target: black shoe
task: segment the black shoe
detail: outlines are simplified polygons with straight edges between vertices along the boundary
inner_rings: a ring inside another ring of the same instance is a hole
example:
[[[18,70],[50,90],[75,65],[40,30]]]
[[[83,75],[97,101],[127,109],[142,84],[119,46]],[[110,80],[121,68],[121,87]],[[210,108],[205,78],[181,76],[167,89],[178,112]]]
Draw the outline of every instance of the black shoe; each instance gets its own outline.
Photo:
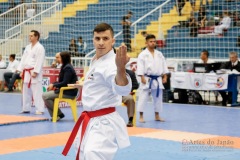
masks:
[[[65,115],[64,114],[60,114],[59,116],[58,114],[57,121],[58,121],[65,117]],[[52,117],[50,120],[52,121]]]
[[[18,114],[29,114],[31,112],[29,111],[22,111]]]
[[[129,121],[127,125],[127,127],[133,127],[133,123]]]

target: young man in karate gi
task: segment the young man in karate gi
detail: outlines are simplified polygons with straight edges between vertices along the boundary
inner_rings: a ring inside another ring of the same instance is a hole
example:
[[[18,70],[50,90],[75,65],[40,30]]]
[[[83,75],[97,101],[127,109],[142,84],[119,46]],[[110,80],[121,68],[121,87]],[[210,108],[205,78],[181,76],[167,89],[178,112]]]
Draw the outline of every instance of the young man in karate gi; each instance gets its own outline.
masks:
[[[66,155],[72,144],[75,138],[75,143],[77,154],[76,160],[112,160],[118,148],[126,147],[130,145],[129,139],[126,128],[125,122],[115,109],[116,106],[121,104],[122,96],[127,96],[131,91],[132,84],[130,78],[126,73],[125,66],[129,60],[127,53],[127,46],[120,46],[115,56],[113,48],[115,42],[113,30],[111,26],[105,23],[101,23],[96,26],[93,32],[93,43],[96,50],[96,53],[91,62],[88,72],[86,73],[82,93],[83,111],[72,132],[63,152],[64,155]]]
[[[45,55],[45,51],[44,47],[40,44],[39,40],[40,36],[39,32],[35,30],[32,30],[29,35],[29,40],[31,44],[27,45],[25,49],[19,65],[17,70],[21,72],[19,77],[21,77],[23,82],[22,92],[23,104],[22,102],[23,107],[21,112],[19,113],[30,113],[31,108],[32,100],[33,99],[36,109],[35,115],[36,114],[43,114],[44,112],[44,103],[42,97],[43,90],[42,83],[42,71]]]
[[[137,75],[141,77],[140,85],[139,90],[139,97],[137,107],[137,111],[140,112],[140,117],[139,121],[142,123],[146,122],[145,121],[143,117],[144,108],[147,104],[149,98],[147,98],[151,95],[153,99],[153,104],[155,112],[155,120],[158,121],[165,121],[160,117],[159,112],[161,111],[163,103],[162,100],[162,89],[164,89],[163,84],[167,82],[167,75],[165,75],[169,72],[163,54],[155,49],[156,44],[156,40],[155,36],[150,34],[151,35],[147,35],[146,40],[146,44],[147,48],[140,53],[138,57],[137,66]]]

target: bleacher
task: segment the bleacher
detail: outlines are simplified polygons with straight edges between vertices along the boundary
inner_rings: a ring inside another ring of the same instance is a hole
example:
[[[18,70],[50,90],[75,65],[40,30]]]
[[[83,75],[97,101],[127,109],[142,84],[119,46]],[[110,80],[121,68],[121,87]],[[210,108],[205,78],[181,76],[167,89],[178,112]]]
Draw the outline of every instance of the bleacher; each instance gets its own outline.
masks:
[[[230,16],[232,20],[231,23],[231,27],[224,33],[222,37],[216,36],[210,36],[212,35],[201,37],[190,37],[190,31],[189,27],[174,27],[168,31],[166,39],[166,47],[161,49],[165,56],[169,58],[199,58],[200,53],[203,49],[207,49],[210,53],[210,57],[216,59],[221,59],[228,58],[229,52],[234,51],[240,53],[240,47],[237,46],[238,36],[240,36],[240,26],[233,26],[233,18],[234,17]],[[228,2],[216,0],[213,0],[212,3],[207,5],[207,19],[209,20],[214,18],[214,16],[218,16],[222,14],[223,11],[227,11],[231,14],[239,10],[240,6],[240,2]],[[196,15],[195,13],[195,18],[197,18]]]
[[[124,0],[120,1],[112,0],[101,0],[96,4],[90,4],[87,10],[83,11],[77,11],[76,17],[65,18],[64,24],[60,25],[60,32],[53,32],[49,34],[49,38],[41,41],[44,46],[45,46],[47,55],[50,56],[54,56],[56,52],[64,50],[68,50],[68,46],[72,38],[76,39],[80,36],[82,36],[84,41],[86,41],[88,45],[88,52],[94,49],[92,42],[92,31],[96,24],[101,23],[99,22],[104,22],[108,23],[112,25],[115,32],[115,34],[122,31],[121,20],[124,15],[126,15],[127,11],[130,10],[133,12],[133,16],[130,20],[133,22],[164,2],[166,0],[144,0],[134,1]],[[147,17],[137,25],[137,30],[145,29],[148,24],[153,20],[157,20],[159,17],[159,13],[157,12]],[[116,46],[120,45],[123,41],[122,35],[116,38]],[[166,8],[163,13],[169,12]],[[134,32],[134,28],[131,28],[133,34]]]

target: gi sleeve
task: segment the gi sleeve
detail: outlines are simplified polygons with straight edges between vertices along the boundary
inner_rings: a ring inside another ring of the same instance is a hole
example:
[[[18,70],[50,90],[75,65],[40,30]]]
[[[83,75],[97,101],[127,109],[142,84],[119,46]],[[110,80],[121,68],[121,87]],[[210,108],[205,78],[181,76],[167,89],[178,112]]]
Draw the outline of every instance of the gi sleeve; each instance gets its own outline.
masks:
[[[128,84],[125,86],[121,86],[117,85],[115,80],[117,71],[116,68],[117,67],[111,67],[115,69],[111,69],[110,65],[109,68],[108,66],[109,70],[105,72],[105,79],[107,83],[112,89],[112,91],[116,94],[123,96],[126,96],[130,94],[132,86],[132,84],[130,76],[126,73],[128,81]]]
[[[146,74],[144,72],[144,68],[145,64],[143,54],[140,53],[139,57],[138,55],[137,64],[137,74],[138,76]]]

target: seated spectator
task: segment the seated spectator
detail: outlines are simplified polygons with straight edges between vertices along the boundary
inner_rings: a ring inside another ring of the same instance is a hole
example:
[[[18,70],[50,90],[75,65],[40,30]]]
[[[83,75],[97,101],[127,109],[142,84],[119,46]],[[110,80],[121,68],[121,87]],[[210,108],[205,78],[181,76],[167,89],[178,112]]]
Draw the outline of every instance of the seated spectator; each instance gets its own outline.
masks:
[[[78,40],[78,44],[77,42],[78,47],[78,51],[80,55],[80,57],[84,57],[86,53],[87,45],[88,44],[84,41],[83,41],[82,37],[79,37]]]
[[[62,64],[61,65],[59,58],[60,60],[60,52],[58,52],[57,54],[56,52],[55,59],[52,63],[51,67],[54,68],[61,68]]]
[[[6,68],[6,64],[4,60],[3,61],[2,56],[0,53],[0,69],[5,69]],[[3,75],[4,74],[0,74],[0,91],[3,91],[4,89]]]
[[[192,18],[190,18],[189,29],[190,27],[190,37],[197,37],[198,35],[198,23],[194,17]]]
[[[235,69],[236,70],[239,72],[240,72],[240,61],[238,60],[238,56],[237,52],[230,52],[229,57],[230,60],[225,63],[222,64],[221,69],[227,69],[231,70],[231,71]],[[227,105],[227,101],[230,105],[232,102],[232,93],[230,92],[229,91],[227,96],[227,93],[225,91],[221,91],[219,92],[221,95],[223,100],[222,101],[222,105],[225,106]]]
[[[2,59],[2,55],[0,53],[0,69],[5,69],[6,68],[6,64],[4,60]]]
[[[224,29],[228,29],[229,28],[231,23],[231,19],[228,15],[228,12],[225,11],[223,14],[223,17],[218,26],[215,26],[214,31],[215,34],[222,34]]]
[[[71,57],[74,57],[78,55],[78,45],[76,43],[75,39],[71,39],[69,47],[69,52],[70,50]]]
[[[136,77],[135,73],[133,71],[126,69],[126,71],[129,75],[132,81],[132,88],[131,92],[128,96],[124,96],[122,97],[122,101],[127,107],[127,111],[129,120],[127,126],[128,127],[133,127],[133,118],[135,111],[135,102],[133,98],[133,94],[136,94],[132,92],[134,91],[132,90],[138,89],[139,85],[137,80]]]
[[[214,63],[214,61],[210,59],[209,58],[209,52],[207,50],[203,50],[201,53],[200,57],[201,59],[196,63],[202,63],[206,64],[210,63]]]
[[[6,83],[7,89],[6,91],[9,92],[13,91],[13,86],[16,80],[16,78],[21,79],[19,74],[17,74],[17,68],[19,64],[19,60],[18,62],[15,58],[15,54],[11,54],[9,57],[9,63],[7,69],[8,71],[4,73],[4,78]],[[16,74],[18,75],[13,75]]]
[[[75,84],[78,79],[75,71],[72,65],[71,64],[71,57],[69,52],[61,52],[60,54],[59,63],[61,63],[62,64],[59,76],[59,78],[58,82],[54,82],[54,83],[49,85],[48,88],[48,92],[44,92],[42,96],[45,104],[51,117],[53,116],[54,103],[54,99],[58,97],[59,97],[60,88],[63,87],[67,87],[69,83],[70,84]],[[77,95],[78,91],[78,89],[74,88],[76,89],[72,89],[64,91],[63,96],[63,97],[68,98],[73,98]],[[57,120],[59,120],[65,117],[65,116],[59,108],[58,111],[58,116]]]
[[[201,6],[198,13],[198,25],[201,27],[205,27],[206,19],[206,10],[205,6]]]

